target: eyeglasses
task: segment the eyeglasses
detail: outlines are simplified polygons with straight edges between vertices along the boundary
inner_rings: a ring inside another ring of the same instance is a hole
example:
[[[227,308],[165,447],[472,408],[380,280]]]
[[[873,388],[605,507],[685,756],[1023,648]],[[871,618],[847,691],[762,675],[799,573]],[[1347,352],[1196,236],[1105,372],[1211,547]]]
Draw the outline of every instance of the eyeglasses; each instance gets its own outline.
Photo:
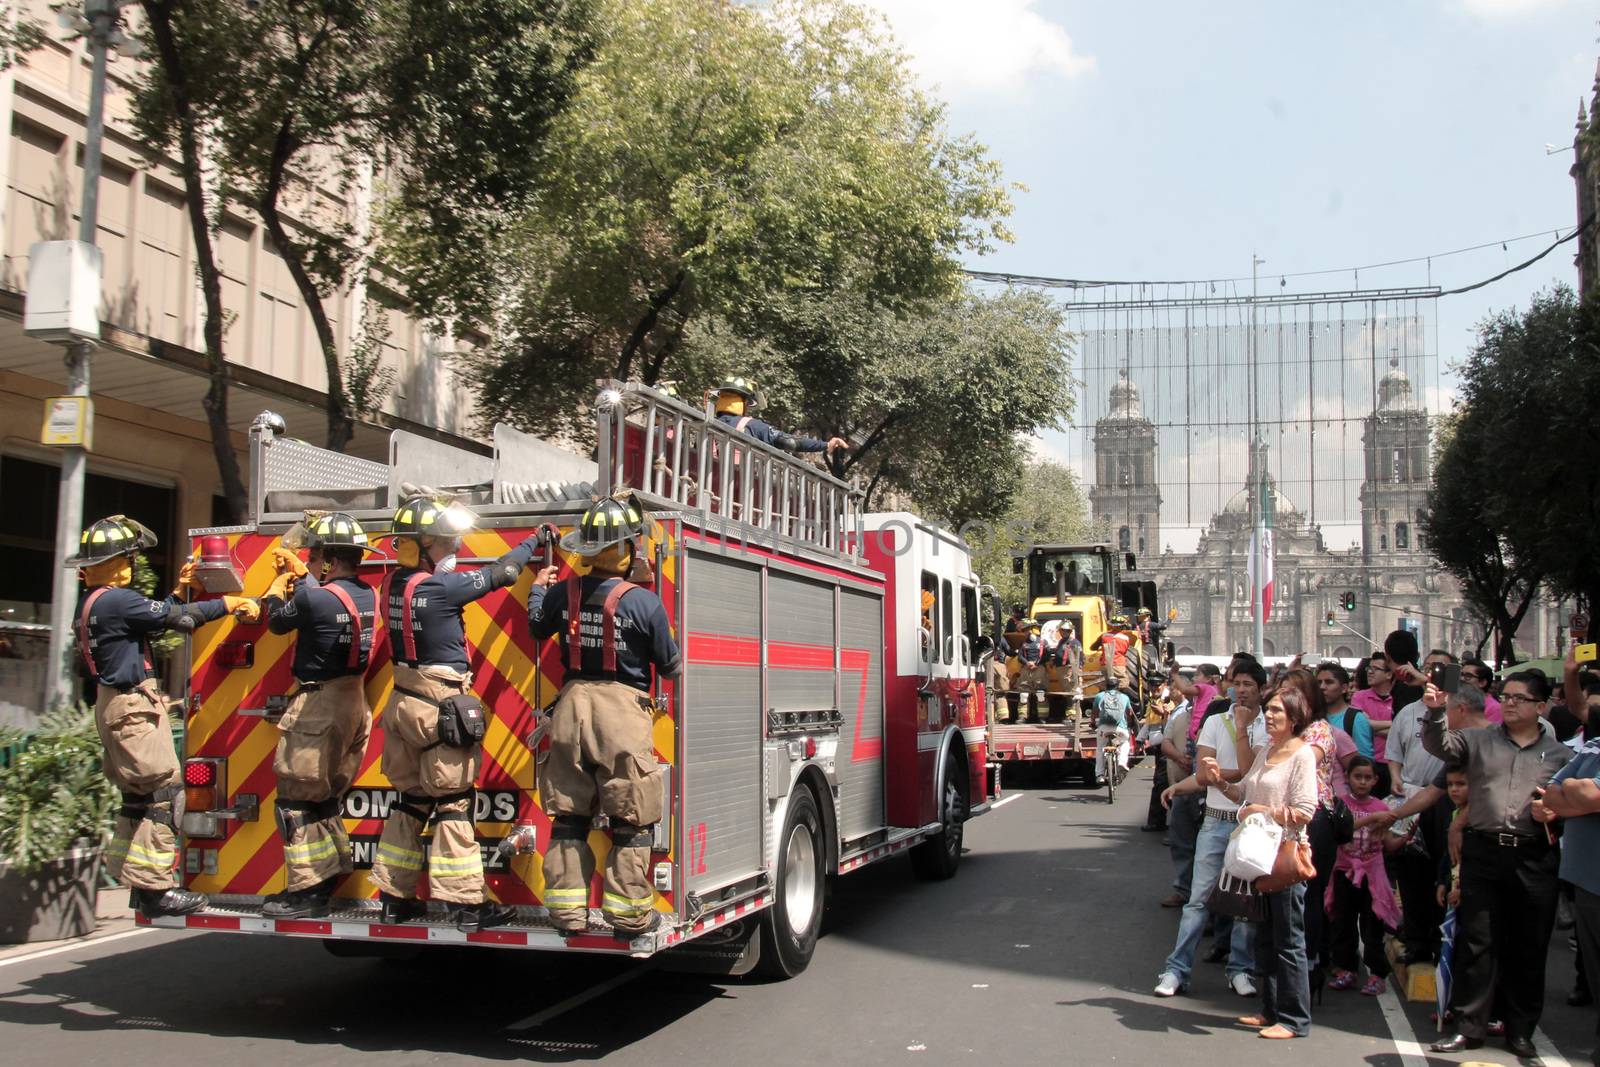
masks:
[[[1501,697],[1501,704],[1514,704],[1518,705],[1527,704],[1537,704],[1543,702],[1529,695],[1517,694],[1506,694]]]
[[[1373,665],[1369,665],[1368,670],[1369,673],[1391,673],[1388,667]]]
[[[1491,682],[1491,676],[1474,672],[1469,672],[1464,676],[1476,682],[1483,683]]]

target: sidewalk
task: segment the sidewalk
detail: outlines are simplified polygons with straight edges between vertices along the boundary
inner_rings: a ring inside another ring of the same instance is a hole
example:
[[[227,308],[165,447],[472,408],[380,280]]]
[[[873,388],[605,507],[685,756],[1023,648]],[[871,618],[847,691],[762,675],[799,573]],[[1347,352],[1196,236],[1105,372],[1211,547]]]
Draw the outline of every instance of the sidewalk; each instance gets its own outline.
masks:
[[[108,888],[99,891],[96,901],[96,926],[93,932],[83,937],[49,941],[34,941],[21,944],[0,946],[0,962],[13,958],[63,946],[89,942],[137,928],[129,902],[128,890],[121,888]]]

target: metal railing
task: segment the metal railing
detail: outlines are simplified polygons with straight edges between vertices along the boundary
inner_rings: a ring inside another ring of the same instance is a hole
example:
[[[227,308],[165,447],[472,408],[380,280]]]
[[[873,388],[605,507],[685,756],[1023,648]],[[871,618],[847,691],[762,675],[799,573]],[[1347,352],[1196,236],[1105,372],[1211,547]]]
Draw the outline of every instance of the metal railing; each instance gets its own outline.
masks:
[[[763,443],[717,418],[709,408],[698,409],[642,384],[604,381],[596,405],[601,488],[608,493],[627,486],[671,502],[685,511],[699,514],[703,527],[744,527],[759,535],[855,560],[864,527],[863,495],[858,488],[789,453]]]

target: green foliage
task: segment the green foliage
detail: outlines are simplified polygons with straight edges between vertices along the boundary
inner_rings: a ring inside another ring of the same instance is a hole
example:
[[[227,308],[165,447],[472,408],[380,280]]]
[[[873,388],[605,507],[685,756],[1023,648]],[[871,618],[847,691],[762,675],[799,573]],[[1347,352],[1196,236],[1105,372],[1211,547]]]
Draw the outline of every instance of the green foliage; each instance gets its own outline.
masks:
[[[16,9],[10,3],[0,3],[0,72],[9,69],[21,56],[43,44],[46,39],[42,27],[26,13]]]
[[[1504,311],[1480,324],[1478,339],[1461,369],[1461,410],[1442,436],[1426,528],[1431,548],[1444,566],[1460,579],[1475,608],[1496,624],[1496,653],[1503,662],[1513,653],[1510,638],[1542,584],[1548,591],[1580,599],[1592,612],[1600,607],[1600,428],[1600,307],[1579,304],[1570,288],[1559,286],[1535,296],[1526,312]]]
[[[148,598],[157,598],[158,579],[145,554],[139,553],[134,556],[131,584],[133,589]],[[158,659],[165,660],[177,652],[182,646],[182,636],[174,631],[165,631],[150,640],[151,653]]]
[[[921,94],[875,15],[837,0],[786,0],[763,8],[720,0],[610,0],[601,7],[606,33],[569,109],[552,123],[539,202],[492,254],[509,293],[507,330],[488,357],[470,366],[481,400],[480,416],[585,439],[593,432],[585,410],[598,377],[654,382],[715,363],[716,351],[693,357],[684,342],[692,335],[783,348],[767,328],[793,297],[825,299],[838,286],[870,294],[882,308],[901,309],[957,291],[960,252],[981,252],[1006,236],[1000,220],[1010,211],[1009,191],[980,146],[945,131],[943,108]],[[774,368],[744,363],[765,379]]]
[[[403,205],[400,233],[419,263],[468,261],[481,255],[481,241],[498,233],[496,209],[525,204],[547,123],[571,92],[574,71],[587,55],[588,5],[574,0],[143,0],[151,25],[163,29],[151,51],[157,58],[135,89],[135,111],[140,130],[155,146],[167,148],[180,134],[175,92],[181,87],[194,126],[209,134],[224,196],[257,212],[311,314],[329,381],[328,445],[340,449],[350,438],[360,399],[371,400],[371,373],[359,398],[349,393],[326,304],[364,263],[368,249],[353,217],[312,190],[355,191],[373,161],[382,166],[386,190]],[[285,210],[311,225],[291,225]]]
[[[392,389],[397,378],[397,369],[382,365],[382,354],[391,332],[385,315],[369,315],[359,338],[346,360],[348,389],[352,404],[357,414],[369,417],[376,414]]]
[[[963,532],[973,551],[974,568],[985,583],[993,586],[999,592],[1004,608],[1026,600],[1025,576],[1012,574],[1012,556],[1037,543],[1085,543],[1093,540],[1089,505],[1075,474],[1069,468],[1051,461],[1035,461],[1024,466],[1020,486],[1001,519],[992,524],[972,524]]]
[[[119,795],[101,772],[101,750],[92,708],[81,705],[49,714],[37,732],[27,738],[12,728],[0,728],[0,748],[16,744],[20,749],[7,767],[0,767],[0,858],[23,872],[36,870],[61,856],[81,840],[98,847],[109,837]]]

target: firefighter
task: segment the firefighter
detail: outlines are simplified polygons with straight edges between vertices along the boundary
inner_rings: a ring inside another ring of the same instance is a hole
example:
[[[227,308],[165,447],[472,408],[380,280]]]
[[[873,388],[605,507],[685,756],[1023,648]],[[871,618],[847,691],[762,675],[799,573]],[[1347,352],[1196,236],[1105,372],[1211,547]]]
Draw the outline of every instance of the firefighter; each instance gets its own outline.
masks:
[[[584,933],[594,860],[587,838],[595,813],[607,815],[613,836],[605,871],[602,911],[618,939],[633,939],[658,925],[650,868],[654,824],[663,816],[663,775],[653,756],[651,673],[675,677],[682,663],[660,598],[624,579],[643,550],[647,520],[634,503],[607,496],[589,507],[560,545],[588,562],[588,574],[556,581],[557,568],[549,565],[538,574],[529,598],[529,622],[534,638],[541,641],[559,632],[565,673],[563,687],[551,715],[549,752],[540,770],[540,796],[554,826],[543,864],[546,905],[552,924],[564,937]]]
[[[270,631],[278,635],[298,631],[293,662],[296,688],[277,726],[280,734],[273,765],[277,777],[276,822],[283,841],[287,876],[285,892],[266,902],[261,914],[274,919],[327,916],[335,883],[352,869],[349,841],[341,818],[342,797],[359,770],[372,726],[363,682],[374,635],[376,594],[357,574],[364,556],[371,551],[365,531],[353,516],[339,513],[309,515],[272,550],[277,573],[263,600]],[[297,555],[298,548],[308,551],[305,563]]]
[[[537,533],[488,565],[463,572],[454,568],[461,535],[474,527],[477,518],[464,507],[421,494],[405,500],[395,513],[390,533],[398,566],[385,581],[380,597],[394,665],[394,688],[382,713],[385,733],[382,769],[401,796],[387,817],[372,868],[372,881],[379,887],[384,923],[401,923],[425,914],[427,905],[416,897],[424,860],[420,835],[431,819],[435,825],[427,865],[432,897],[447,903],[460,931],[471,932],[513,921],[516,910],[489,902],[474,822],[477,779],[486,714],[474,693],[462,609],[494,590],[513,585],[537,546]]]
[[[1062,722],[1073,693],[1078,689],[1079,666],[1081,659],[1081,645],[1075,640],[1073,623],[1069,620],[1061,620],[1050,625],[1045,636],[1043,660],[1047,678],[1046,697],[1049,721]]]
[[[1042,626],[1037,620],[1030,617],[1021,621],[1027,635],[1017,653],[1018,667],[1013,676],[1012,691],[1006,695],[1010,713],[1009,722],[1016,723],[1020,713],[1020,694],[1026,692],[1028,700],[1027,722],[1039,723],[1038,690],[1048,687],[1048,676],[1043,662],[1045,649],[1041,635]]]
[[[1132,642],[1128,621],[1125,616],[1115,615],[1108,620],[1107,629],[1092,642],[1090,650],[1101,650],[1104,677],[1109,687],[1127,690],[1129,681],[1127,655]]]
[[[118,514],[92,523],[81,535],[79,552],[65,563],[79,570],[85,590],[77,605],[75,628],[79,653],[97,688],[95,711],[97,728],[104,748],[103,772],[123,795],[107,857],[108,873],[131,891],[131,905],[146,917],[189,914],[205,905],[205,896],[179,888],[175,874],[178,832],[182,824],[184,789],[167,710],[168,700],[154,679],[149,638],[168,629],[188,632],[229,612],[252,623],[259,618],[259,608],[252,600],[230,596],[186,605],[178,597],[193,586],[193,562],[184,563],[174,592],[164,600],[151,600],[131,588],[134,556],[157,545],[156,535],[135,520]]]
[[[720,421],[765,443],[788,452],[806,453],[825,452],[831,459],[839,450],[848,448],[848,443],[842,438],[835,436],[825,440],[781,431],[762,420],[753,417],[751,413],[759,407],[760,401],[753,384],[741,377],[724,380],[718,388],[715,400],[715,412]]]

